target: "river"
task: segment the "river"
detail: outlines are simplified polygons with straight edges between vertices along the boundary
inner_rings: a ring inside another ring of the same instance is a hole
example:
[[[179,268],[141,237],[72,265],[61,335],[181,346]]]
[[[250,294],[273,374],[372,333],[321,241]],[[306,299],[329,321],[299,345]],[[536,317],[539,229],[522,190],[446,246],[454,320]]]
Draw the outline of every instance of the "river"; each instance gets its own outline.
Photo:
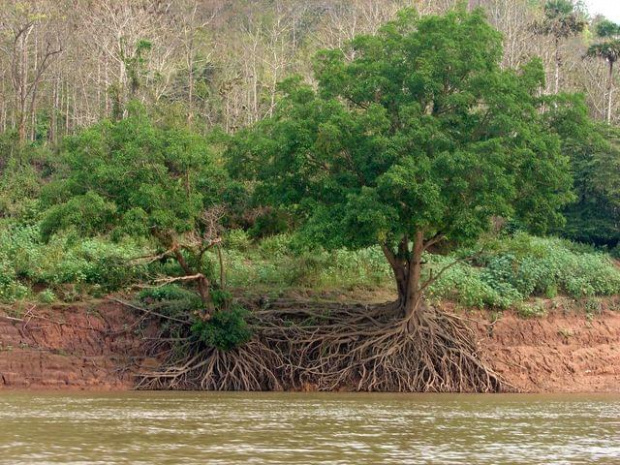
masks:
[[[0,393],[0,464],[227,464],[470,464],[620,464],[620,395],[427,395],[266,393],[254,394],[166,393],[138,393],[84,394]]]

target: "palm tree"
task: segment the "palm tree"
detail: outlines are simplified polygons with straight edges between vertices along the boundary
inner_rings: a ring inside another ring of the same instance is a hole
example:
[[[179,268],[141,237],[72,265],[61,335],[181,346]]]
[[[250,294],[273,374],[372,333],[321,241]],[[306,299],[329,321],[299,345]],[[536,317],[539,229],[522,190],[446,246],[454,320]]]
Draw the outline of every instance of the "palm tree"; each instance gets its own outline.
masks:
[[[540,22],[534,23],[533,28],[535,33],[542,35],[552,36],[554,40],[555,50],[555,59],[554,92],[556,95],[559,91],[560,75],[560,70],[562,63],[562,59],[560,50],[562,41],[583,31],[586,24],[582,14],[576,9],[576,6],[572,0],[549,0],[545,3],[544,10],[545,18]]]
[[[608,76],[607,95],[608,99],[606,120],[610,124],[612,115],[612,107],[614,87],[614,66],[620,57],[620,25],[607,20],[603,20],[596,26],[596,33],[599,38],[606,38],[609,40],[591,45],[586,52],[586,57],[604,59],[608,65]]]

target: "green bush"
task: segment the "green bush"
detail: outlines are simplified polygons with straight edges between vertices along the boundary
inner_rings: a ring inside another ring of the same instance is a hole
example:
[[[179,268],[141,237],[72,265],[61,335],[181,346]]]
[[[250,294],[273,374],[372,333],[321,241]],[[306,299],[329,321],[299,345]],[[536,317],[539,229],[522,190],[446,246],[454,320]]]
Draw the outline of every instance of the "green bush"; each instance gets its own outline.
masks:
[[[429,288],[430,297],[443,298],[453,300],[464,306],[480,308],[489,307],[504,309],[523,299],[520,293],[511,286],[500,281],[485,279],[484,270],[473,267],[465,263],[458,263],[450,268],[435,282]],[[445,267],[450,265],[454,259],[450,257],[428,257],[431,262],[431,267],[438,272]]]
[[[575,298],[612,295],[620,293],[620,272],[608,255],[594,248],[551,237],[543,238],[518,233],[511,237],[494,238],[480,244],[484,246],[484,253],[478,256],[469,264],[463,261],[447,271],[429,290],[432,297],[452,299],[465,306],[506,308],[535,296],[553,298],[560,294],[565,294]],[[427,258],[432,268],[437,271],[457,259],[462,259],[473,254],[471,250],[458,250],[448,257],[431,256]]]
[[[4,302],[9,303],[26,297],[29,293],[28,288],[17,281],[14,270],[12,269],[5,263],[0,262],[0,302]]]
[[[564,293],[574,297],[584,297],[598,295],[612,295],[620,292],[620,272],[614,265],[609,256],[588,246],[581,246],[562,239],[533,237],[525,234],[518,234],[514,237],[497,240],[493,251],[487,254],[483,263],[486,268],[484,280],[508,283],[520,292],[525,298],[532,296],[542,296]]]
[[[37,300],[41,303],[46,304],[50,304],[56,301],[57,299],[56,295],[54,293],[51,289],[46,289],[42,291],[37,295]]]
[[[131,259],[145,254],[145,248],[134,242],[127,242],[116,243],[104,238],[85,239],[73,232],[68,232],[54,236],[47,244],[42,240],[39,228],[35,225],[16,226],[9,225],[0,228],[0,272],[3,276],[2,281],[10,280],[13,284],[12,291],[4,290],[5,300],[20,298],[27,294],[28,287],[34,284],[55,287],[68,284],[90,286],[97,293],[114,291],[128,286],[136,282],[146,275],[145,266],[131,265]]]
[[[520,317],[525,318],[533,318],[542,317],[546,315],[546,309],[540,304],[525,304],[525,303],[517,306],[517,313]]]
[[[185,319],[187,315],[202,308],[202,301],[197,293],[174,284],[170,284],[164,286],[153,288],[144,289],[138,295],[139,301],[151,309],[155,309],[159,313],[168,316]]]
[[[247,232],[241,229],[234,229],[228,233],[225,239],[224,244],[225,247],[230,250],[234,250],[240,252],[248,252],[251,247],[251,240]]]
[[[175,284],[169,284],[167,285],[158,287],[143,289],[138,295],[138,299],[142,302],[146,303],[153,302],[160,302],[180,300],[189,300],[200,301],[196,293]]]
[[[293,254],[292,247],[292,240],[291,236],[284,234],[279,234],[277,235],[271,236],[264,239],[259,243],[259,250],[263,258],[270,259],[276,259],[284,257],[284,256]]]
[[[229,351],[246,343],[251,339],[252,333],[246,321],[246,318],[248,314],[247,310],[240,306],[233,306],[230,310],[217,310],[209,321],[199,320],[192,325],[191,331],[201,341],[208,346],[223,351]]]

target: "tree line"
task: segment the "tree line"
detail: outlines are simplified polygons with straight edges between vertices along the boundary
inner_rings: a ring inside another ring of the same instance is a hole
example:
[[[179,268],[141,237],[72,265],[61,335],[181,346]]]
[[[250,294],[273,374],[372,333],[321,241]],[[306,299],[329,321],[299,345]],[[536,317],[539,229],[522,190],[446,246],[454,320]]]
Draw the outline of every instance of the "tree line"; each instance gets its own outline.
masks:
[[[231,133],[274,113],[278,82],[292,73],[312,79],[311,57],[321,48],[341,48],[357,34],[374,33],[403,7],[415,6],[421,14],[440,13],[460,3],[456,0],[431,1],[411,0],[260,0],[254,1],[220,0],[117,0],[103,4],[86,0],[6,0],[0,13],[0,132],[15,131],[21,141],[54,141],[105,118],[126,116],[126,102],[137,99],[147,105],[161,109],[163,115],[186,120],[202,132],[218,126]],[[601,18],[590,18],[580,6],[569,0],[538,1],[520,0],[470,0],[469,7],[483,7],[490,22],[504,34],[503,66],[517,67],[534,56],[541,56],[548,79],[544,93],[583,91],[590,114],[596,118],[617,122],[616,73],[613,66],[618,56],[618,26]]]

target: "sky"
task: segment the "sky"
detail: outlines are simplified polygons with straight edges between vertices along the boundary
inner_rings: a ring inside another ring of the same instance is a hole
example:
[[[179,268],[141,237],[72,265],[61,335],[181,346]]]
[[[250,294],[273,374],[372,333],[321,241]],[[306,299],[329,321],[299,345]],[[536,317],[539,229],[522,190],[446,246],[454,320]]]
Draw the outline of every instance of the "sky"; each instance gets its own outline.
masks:
[[[596,16],[597,14],[601,14],[605,16],[612,21],[620,23],[620,0],[585,0],[585,4],[587,5],[589,12],[592,17]]]

